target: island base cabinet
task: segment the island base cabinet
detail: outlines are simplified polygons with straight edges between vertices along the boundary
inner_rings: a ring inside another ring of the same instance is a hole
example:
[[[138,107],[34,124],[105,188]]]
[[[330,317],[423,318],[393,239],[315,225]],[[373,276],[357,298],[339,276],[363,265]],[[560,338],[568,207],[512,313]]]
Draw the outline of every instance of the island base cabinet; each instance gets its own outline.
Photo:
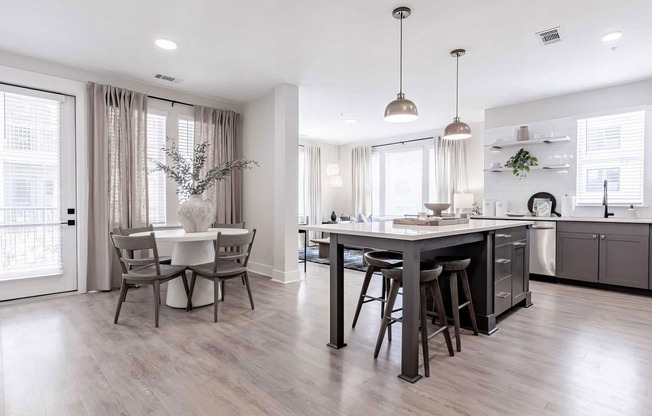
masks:
[[[648,288],[648,272],[649,238],[645,236],[610,234],[602,234],[600,237],[600,265],[599,282],[602,283],[637,288]]]
[[[598,234],[570,232],[561,232],[557,231],[557,276],[562,278],[592,282],[598,282],[599,276],[599,258],[600,254]]]

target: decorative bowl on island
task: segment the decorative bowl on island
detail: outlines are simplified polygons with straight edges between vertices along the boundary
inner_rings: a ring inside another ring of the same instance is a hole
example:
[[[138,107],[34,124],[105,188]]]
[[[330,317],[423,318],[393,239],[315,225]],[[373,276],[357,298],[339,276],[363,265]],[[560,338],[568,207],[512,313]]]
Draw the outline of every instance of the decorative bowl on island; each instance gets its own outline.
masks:
[[[452,205],[449,203],[424,203],[424,206],[428,209],[433,211],[433,215],[441,217],[442,215],[442,211],[443,211],[447,209]]]

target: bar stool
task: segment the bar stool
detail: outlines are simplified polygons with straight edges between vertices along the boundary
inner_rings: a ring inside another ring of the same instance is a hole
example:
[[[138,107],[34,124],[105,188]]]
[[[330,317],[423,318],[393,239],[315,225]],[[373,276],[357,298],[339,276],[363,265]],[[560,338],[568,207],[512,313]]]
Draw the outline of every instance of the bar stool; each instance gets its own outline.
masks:
[[[420,275],[420,325],[422,346],[424,358],[424,368],[425,376],[429,377],[430,373],[428,340],[440,333],[444,334],[450,356],[454,356],[454,352],[446,318],[444,306],[438,279],[441,274],[443,269],[440,265],[436,267],[426,270],[421,270]],[[402,318],[395,318],[391,316],[394,311],[394,306],[398,293],[399,289],[402,285],[402,268],[397,268],[393,269],[386,269],[382,271],[384,277],[392,280],[392,282],[388,299],[385,307],[385,311],[378,336],[373,358],[377,358],[384,339],[385,332],[393,324],[397,322],[401,322]],[[441,318],[440,320],[442,324],[434,333],[428,335],[427,320],[426,289],[430,289],[432,294],[437,312]]]
[[[435,258],[435,265],[443,267],[442,279],[448,279],[450,288],[451,300],[455,332],[456,344],[457,351],[461,352],[460,319],[459,309],[467,307],[469,313],[474,335],[478,335],[478,329],[476,320],[466,268],[470,265],[471,260],[470,258],[451,256],[443,256]],[[458,277],[461,282],[465,299],[464,303],[460,304],[458,296]]]
[[[364,258],[368,265],[357,305],[352,327],[355,328],[361,309],[363,304],[374,301],[379,301],[383,306],[387,300],[387,294],[389,291],[388,280],[383,276],[382,285],[382,293],[380,297],[367,295],[367,291],[374,273],[383,270],[402,266],[402,254],[388,251],[371,251],[364,254]],[[381,319],[383,316],[383,308],[381,305]],[[391,341],[391,329],[388,335]]]

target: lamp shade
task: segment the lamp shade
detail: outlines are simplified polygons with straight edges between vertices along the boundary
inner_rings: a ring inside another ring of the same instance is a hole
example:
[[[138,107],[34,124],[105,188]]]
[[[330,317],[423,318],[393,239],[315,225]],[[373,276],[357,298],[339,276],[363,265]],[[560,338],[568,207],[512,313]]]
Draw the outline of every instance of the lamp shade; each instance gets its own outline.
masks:
[[[327,175],[332,176],[338,175],[339,173],[340,168],[338,164],[336,163],[329,163],[326,168],[326,171]]]
[[[333,187],[342,187],[343,183],[343,180],[341,176],[337,175],[335,176],[331,176],[329,180],[330,186]]]
[[[471,130],[469,125],[461,121],[457,116],[454,121],[447,126],[444,131],[442,138],[448,140],[456,140],[467,139],[471,137]]]
[[[411,100],[405,99],[403,93],[399,93],[396,100],[394,100],[387,105],[384,116],[384,120],[388,122],[395,122],[399,123],[404,122],[409,122],[418,119],[418,111],[416,105]]]

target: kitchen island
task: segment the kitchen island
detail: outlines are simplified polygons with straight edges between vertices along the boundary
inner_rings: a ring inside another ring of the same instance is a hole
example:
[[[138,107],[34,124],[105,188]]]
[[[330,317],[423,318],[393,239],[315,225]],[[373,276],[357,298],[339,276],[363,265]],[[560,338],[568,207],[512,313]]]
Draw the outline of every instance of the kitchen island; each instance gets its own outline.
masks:
[[[336,349],[345,347],[344,332],[344,272],[343,263],[344,245],[394,251],[403,253],[403,288],[401,370],[399,377],[410,382],[417,382],[421,377],[418,372],[419,322],[419,301],[420,297],[419,276],[421,260],[434,258],[439,255],[461,255],[470,257],[472,262],[468,269],[477,322],[482,333],[491,334],[496,330],[496,316],[515,305],[531,306],[531,295],[529,289],[529,229],[532,222],[514,221],[470,220],[468,224],[440,226],[419,226],[395,225],[391,222],[380,222],[318,225],[305,227],[305,229],[330,233],[330,339],[329,346]]]

